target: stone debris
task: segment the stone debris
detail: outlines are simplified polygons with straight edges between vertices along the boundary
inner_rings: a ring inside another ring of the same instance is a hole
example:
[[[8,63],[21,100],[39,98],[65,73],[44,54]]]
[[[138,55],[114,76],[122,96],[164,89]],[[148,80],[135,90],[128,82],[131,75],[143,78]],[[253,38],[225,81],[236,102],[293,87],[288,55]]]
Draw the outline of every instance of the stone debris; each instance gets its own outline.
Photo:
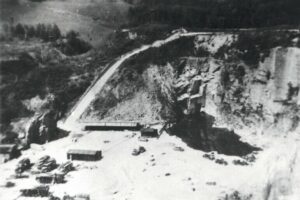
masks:
[[[173,149],[176,151],[178,151],[183,152],[184,150],[184,148],[175,146]]]
[[[215,160],[215,156],[214,152],[209,152],[211,153],[207,153],[203,155],[203,157],[208,159],[211,160]]]
[[[216,182],[212,181],[208,182],[206,182],[207,185],[214,186],[216,185]]]
[[[62,164],[58,167],[58,171],[62,172],[62,173],[66,174],[71,171],[74,170],[74,167],[72,162],[71,161],[67,161],[69,162],[66,162]]]
[[[253,154],[248,154],[248,155],[241,157],[244,159],[248,162],[253,163],[251,162],[255,162],[256,158],[255,153],[258,153],[256,152],[251,153]]]
[[[235,165],[239,165],[244,166],[249,165],[249,163],[243,160],[241,160],[237,159],[239,160],[234,160],[231,162]]]
[[[55,159],[50,157],[51,156],[46,155],[46,156],[41,157],[37,162],[34,167],[36,168],[36,172],[41,173],[49,172],[53,170],[57,167],[57,164]]]
[[[132,154],[133,156],[137,156],[140,155],[140,154],[145,152],[147,150],[142,146],[141,146],[138,148],[133,150]]]
[[[252,194],[248,194],[246,195],[242,194],[238,191],[235,191],[229,194],[226,194],[226,195],[218,199],[221,200],[251,200],[253,196]]]
[[[134,138],[137,134],[138,133],[133,133],[128,135],[124,136],[127,138]]]
[[[20,174],[27,170],[31,168],[31,164],[30,159],[26,158],[25,158],[21,160],[20,160],[17,165],[15,170],[16,174]]]
[[[138,140],[142,142],[148,142],[150,140],[145,137],[138,137]]]
[[[3,187],[10,188],[15,186],[15,183],[10,181],[7,181]]]
[[[228,165],[228,162],[226,161],[222,158],[218,159],[217,160],[216,158],[215,163],[223,165]]]

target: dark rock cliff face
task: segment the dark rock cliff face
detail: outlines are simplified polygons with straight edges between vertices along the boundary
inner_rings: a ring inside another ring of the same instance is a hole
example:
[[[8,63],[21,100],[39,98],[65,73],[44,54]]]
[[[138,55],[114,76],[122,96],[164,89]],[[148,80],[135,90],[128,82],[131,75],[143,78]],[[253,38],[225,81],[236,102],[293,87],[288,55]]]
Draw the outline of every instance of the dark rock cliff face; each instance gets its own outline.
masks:
[[[56,139],[58,136],[57,122],[58,118],[57,114],[53,111],[48,111],[43,114],[38,116],[38,117],[33,120],[28,129],[27,138],[28,143],[34,143],[43,144],[52,140]]]

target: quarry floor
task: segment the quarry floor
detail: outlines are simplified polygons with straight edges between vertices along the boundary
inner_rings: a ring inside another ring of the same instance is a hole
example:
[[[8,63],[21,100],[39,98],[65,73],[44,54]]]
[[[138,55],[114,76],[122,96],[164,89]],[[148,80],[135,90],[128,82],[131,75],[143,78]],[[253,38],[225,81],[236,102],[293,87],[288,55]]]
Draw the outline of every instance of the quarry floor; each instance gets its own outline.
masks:
[[[33,163],[42,156],[49,155],[54,158],[60,163],[67,161],[66,152],[70,149],[76,148],[83,149],[101,149],[104,156],[102,160],[94,162],[74,161],[77,170],[67,173],[66,178],[67,182],[63,184],[50,185],[50,191],[61,198],[65,193],[72,195],[83,193],[89,194],[92,200],[164,200],[168,199],[179,200],[187,199],[192,200],[216,200],[235,190],[243,194],[252,194],[254,199],[265,199],[265,193],[267,185],[277,185],[273,187],[286,187],[285,198],[280,199],[299,200],[300,194],[300,180],[300,166],[299,139],[293,136],[285,137],[269,137],[250,134],[241,132],[242,138],[250,143],[259,145],[263,149],[257,156],[257,160],[250,166],[236,166],[231,162],[239,157],[217,154],[215,158],[223,158],[228,162],[227,166],[218,164],[203,157],[204,152],[190,148],[177,137],[163,133],[159,139],[150,138],[148,142],[139,141],[139,132],[126,131],[118,132],[110,131],[104,132],[97,131],[93,132],[76,132],[83,135],[75,143],[72,135],[43,145],[34,145],[28,150],[19,158],[0,165],[0,199],[6,200],[21,199],[39,199],[37,198],[18,198],[20,189],[33,187],[39,185],[32,174],[29,178],[17,179],[12,178],[16,164],[20,158],[29,157]],[[140,146],[145,147],[147,151],[137,156],[130,155],[134,149]],[[8,181],[15,183],[15,187],[7,188],[2,186]],[[270,199],[277,199],[278,195],[271,191]],[[185,151],[178,151],[176,147],[181,147]]]

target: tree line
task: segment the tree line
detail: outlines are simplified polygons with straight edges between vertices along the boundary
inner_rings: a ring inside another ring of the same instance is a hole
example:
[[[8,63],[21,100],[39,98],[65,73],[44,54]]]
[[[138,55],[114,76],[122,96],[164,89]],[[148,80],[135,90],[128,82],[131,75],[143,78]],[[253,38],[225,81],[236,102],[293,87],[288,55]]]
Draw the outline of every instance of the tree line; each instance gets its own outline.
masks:
[[[299,26],[300,18],[300,0],[227,0],[162,0],[144,0],[129,9],[129,17],[133,25],[136,25],[148,23],[158,23],[169,24],[174,26],[178,26],[204,28],[243,28],[266,27],[284,25]]]
[[[68,31],[66,34],[62,34],[59,28],[56,24],[46,24],[28,25],[19,23],[15,26],[7,24],[4,24],[2,28],[3,29],[3,33],[0,38],[0,42],[1,41],[13,40],[13,38],[17,38],[21,40],[27,40],[35,38],[41,39],[44,42],[50,42],[56,47],[61,50],[61,52],[67,55],[76,55],[80,54],[85,53],[93,47],[89,43],[80,38],[79,33],[72,30]]]
[[[1,36],[1,40],[8,40],[14,38],[12,37],[16,37],[20,39],[24,39],[39,38],[46,42],[50,41],[54,41],[62,37],[61,31],[60,31],[59,27],[55,24],[42,24],[40,23],[36,25],[28,25],[19,23],[16,25],[5,24],[2,26],[3,32]]]

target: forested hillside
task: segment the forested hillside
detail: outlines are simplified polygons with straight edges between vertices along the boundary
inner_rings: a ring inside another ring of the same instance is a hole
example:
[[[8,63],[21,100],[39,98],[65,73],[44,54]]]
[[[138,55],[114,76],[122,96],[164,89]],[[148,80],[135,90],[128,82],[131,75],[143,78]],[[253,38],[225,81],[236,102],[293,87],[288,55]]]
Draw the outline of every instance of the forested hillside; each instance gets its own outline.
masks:
[[[130,18],[135,25],[147,23],[161,23],[179,26],[198,28],[242,28],[265,27],[285,25],[298,26],[300,19],[300,0],[242,0],[187,0],[183,1],[179,0],[167,0],[163,1],[159,0],[144,0],[142,1],[130,1],[137,5],[136,7],[132,7],[129,12]]]

